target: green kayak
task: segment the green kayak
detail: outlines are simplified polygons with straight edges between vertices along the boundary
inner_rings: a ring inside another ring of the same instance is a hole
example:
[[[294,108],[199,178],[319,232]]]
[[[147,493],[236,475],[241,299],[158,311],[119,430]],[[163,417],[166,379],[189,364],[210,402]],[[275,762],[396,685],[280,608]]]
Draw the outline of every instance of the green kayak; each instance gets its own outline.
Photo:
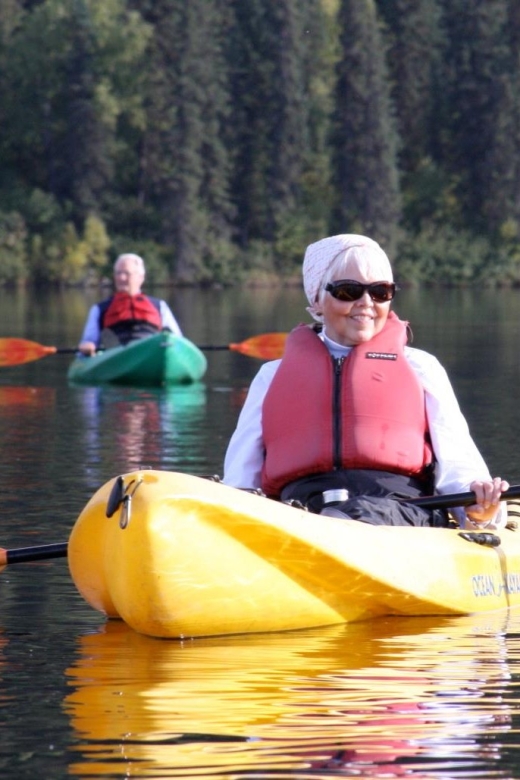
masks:
[[[91,357],[77,356],[68,369],[68,377],[72,382],[93,385],[109,383],[123,385],[155,387],[173,384],[188,384],[200,380],[206,371],[207,365],[206,358],[199,348],[186,338],[177,336],[165,331],[128,344],[107,349]]]

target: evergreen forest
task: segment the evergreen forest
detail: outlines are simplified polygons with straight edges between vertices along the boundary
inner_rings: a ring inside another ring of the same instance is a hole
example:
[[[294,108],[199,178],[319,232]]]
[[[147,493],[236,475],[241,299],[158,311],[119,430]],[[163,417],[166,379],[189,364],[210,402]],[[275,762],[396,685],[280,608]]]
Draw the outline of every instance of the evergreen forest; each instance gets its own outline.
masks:
[[[306,244],[335,233],[363,233],[378,240],[392,259],[400,283],[520,285],[520,3],[516,0],[1,0],[0,11],[0,284],[91,285],[107,274],[117,253],[131,250],[145,257],[150,281],[181,284],[265,283],[298,276]]]

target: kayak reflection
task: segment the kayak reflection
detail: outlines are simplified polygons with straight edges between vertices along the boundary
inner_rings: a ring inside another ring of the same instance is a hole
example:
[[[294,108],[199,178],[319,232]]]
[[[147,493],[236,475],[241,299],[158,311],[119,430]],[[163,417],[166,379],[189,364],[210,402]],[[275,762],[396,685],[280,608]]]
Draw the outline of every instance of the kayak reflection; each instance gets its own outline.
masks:
[[[520,617],[499,615],[452,618],[391,618],[310,631],[177,642],[159,640],[139,635],[120,621],[109,622],[99,633],[81,637],[76,661],[66,674],[72,690],[64,704],[77,738],[78,756],[69,769],[77,778],[111,773],[117,766],[133,777],[179,776],[196,771],[197,775],[227,776],[245,772],[350,771],[357,777],[385,776],[396,777],[426,769],[429,777],[440,777],[464,761],[468,776],[494,765],[500,753],[499,735],[510,728],[511,710],[501,695],[511,676],[503,632],[520,628]]]
[[[77,387],[73,389],[83,422],[81,426],[90,463],[98,465],[92,469],[90,483],[96,490],[105,479],[107,474],[149,466],[156,468],[170,468],[191,461],[196,461],[199,454],[202,462],[204,456],[200,449],[200,427],[205,422],[206,385],[199,382],[188,385],[159,388],[133,388],[106,386],[94,387]]]

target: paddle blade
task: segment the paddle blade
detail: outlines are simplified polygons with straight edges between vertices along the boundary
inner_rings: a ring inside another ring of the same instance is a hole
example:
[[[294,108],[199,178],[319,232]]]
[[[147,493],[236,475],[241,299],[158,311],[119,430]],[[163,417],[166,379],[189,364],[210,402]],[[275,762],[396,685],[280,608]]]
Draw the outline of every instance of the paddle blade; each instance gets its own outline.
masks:
[[[12,366],[34,361],[57,352],[56,347],[42,345],[32,341],[16,338],[0,338],[0,367]]]
[[[274,332],[258,335],[250,338],[240,343],[233,343],[229,345],[229,349],[251,357],[261,358],[270,360],[273,359],[281,358],[284,352],[286,340],[288,335],[287,333]]]

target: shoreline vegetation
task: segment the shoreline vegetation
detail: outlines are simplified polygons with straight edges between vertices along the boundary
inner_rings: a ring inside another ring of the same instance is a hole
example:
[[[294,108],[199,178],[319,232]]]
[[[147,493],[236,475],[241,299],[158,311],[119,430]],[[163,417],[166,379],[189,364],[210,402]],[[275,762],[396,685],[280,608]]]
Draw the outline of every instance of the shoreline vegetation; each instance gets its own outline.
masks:
[[[154,281],[146,280],[146,290],[151,293],[154,289],[227,289],[239,286],[243,289],[303,289],[301,275],[296,274],[288,276],[281,276],[274,274],[258,274],[244,275],[241,279],[234,282],[230,280],[223,282],[216,280],[207,280],[203,282],[196,282],[169,280]],[[453,281],[449,279],[425,280],[410,280],[395,276],[400,289],[436,288],[441,289],[471,289],[477,286],[481,289],[520,289],[520,279],[505,279],[491,278],[487,280],[481,280]],[[5,289],[23,288],[28,289],[82,289],[88,291],[98,290],[102,294],[109,294],[113,287],[113,282],[108,276],[97,279],[84,280],[74,283],[67,283],[24,280],[13,282],[0,283],[0,288]]]
[[[149,284],[266,286],[298,276],[306,245],[327,235],[361,232],[379,241],[389,256],[401,285],[516,286],[520,283],[520,16],[517,0],[249,0],[169,0],[160,4],[143,0],[9,0],[9,12],[0,12],[0,285],[93,287],[109,276],[114,257],[129,250],[144,256]]]

